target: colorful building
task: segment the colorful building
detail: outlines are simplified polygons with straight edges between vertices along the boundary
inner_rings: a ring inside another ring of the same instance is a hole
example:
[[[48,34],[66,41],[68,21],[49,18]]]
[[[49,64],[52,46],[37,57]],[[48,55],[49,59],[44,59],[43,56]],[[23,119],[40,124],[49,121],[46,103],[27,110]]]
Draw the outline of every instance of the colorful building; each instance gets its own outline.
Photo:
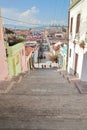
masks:
[[[68,72],[79,77],[82,81],[87,81],[87,0],[70,0],[69,15],[70,13],[69,18],[69,46],[68,63]]]
[[[35,50],[31,47],[27,45],[25,45],[25,49],[26,61],[26,65],[27,71],[33,68],[34,67],[32,54],[34,51]]]
[[[64,70],[68,69],[67,68],[67,51],[68,47],[67,49],[67,44],[62,44],[60,48],[61,59],[60,57],[61,66],[63,69]]]
[[[25,47],[29,47],[33,48],[33,55],[32,53],[33,62],[36,63],[38,62],[38,55],[39,47],[36,41],[29,41],[25,43]]]
[[[5,45],[4,44],[3,31],[2,22],[1,13],[1,9],[0,11],[0,80],[4,80],[8,78],[9,78],[8,70],[8,66],[6,56]]]
[[[10,77],[16,76],[20,74],[21,73],[25,72],[26,71],[26,67],[25,52],[25,48],[24,43],[19,43],[17,44],[16,44],[12,46],[7,46],[7,52],[8,56],[7,54],[8,57],[7,58],[8,62],[9,70]]]

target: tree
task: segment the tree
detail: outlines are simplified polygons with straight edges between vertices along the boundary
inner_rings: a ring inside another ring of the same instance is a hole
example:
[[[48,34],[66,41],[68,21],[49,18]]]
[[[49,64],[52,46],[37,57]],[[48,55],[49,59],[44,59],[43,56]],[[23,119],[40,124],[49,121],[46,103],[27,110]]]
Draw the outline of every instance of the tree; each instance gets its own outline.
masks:
[[[59,56],[55,55],[50,55],[50,60],[53,62],[57,62],[57,57]]]

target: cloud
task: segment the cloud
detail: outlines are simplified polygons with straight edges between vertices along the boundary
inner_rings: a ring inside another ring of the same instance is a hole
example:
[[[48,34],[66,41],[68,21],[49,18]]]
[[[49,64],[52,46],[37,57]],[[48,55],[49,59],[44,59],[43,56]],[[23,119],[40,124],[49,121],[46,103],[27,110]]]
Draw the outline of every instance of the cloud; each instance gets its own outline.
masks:
[[[28,17],[32,17],[31,16],[38,13],[39,11],[36,7],[32,7],[32,8],[27,10],[21,14],[20,13],[20,17],[26,17],[24,18]]]
[[[19,22],[13,21],[6,19],[3,18],[3,24],[7,24],[17,26],[24,26],[28,27],[32,25],[32,27],[38,25],[54,25],[52,24],[56,25],[54,24],[61,25],[67,25],[67,20],[57,20],[43,21],[39,21],[41,20],[37,18],[38,14],[40,13],[39,9],[34,6],[32,7],[31,8],[26,10],[23,12],[19,12],[19,10],[18,10],[14,8],[15,9],[11,8],[2,8],[2,16],[3,16],[10,19],[14,19],[20,21],[24,21],[24,24],[23,22]]]
[[[17,9],[12,9],[14,8],[10,9],[12,8],[8,9],[10,8],[2,8],[2,16],[10,19],[14,19],[20,21],[24,21],[24,23],[20,22],[13,21],[9,20],[3,18],[3,24],[9,24],[20,25],[18,26],[23,25],[29,25],[26,23],[35,24],[40,24],[40,20],[37,19],[37,15],[39,12],[39,11],[35,6],[25,11],[20,13]]]
[[[18,19],[20,13],[15,9],[10,9],[12,8],[8,9],[10,8],[2,8],[2,17],[10,18],[11,19]],[[3,18],[3,24],[13,24],[16,23],[7,19],[5,19]]]
[[[32,8],[27,10],[24,12],[20,14],[19,19],[21,19],[23,21],[27,21],[28,23],[35,24],[40,24],[40,20],[37,19],[36,16],[37,15],[39,11],[36,7],[32,7]]]
[[[44,21],[43,24],[45,26],[49,25],[47,26],[52,25],[58,25],[62,26],[63,25],[67,26],[68,23],[67,20],[64,19],[62,20],[51,19],[50,21]]]
[[[65,20],[52,20],[46,24],[51,25],[62,25],[60,26],[64,25],[67,25],[67,21]]]

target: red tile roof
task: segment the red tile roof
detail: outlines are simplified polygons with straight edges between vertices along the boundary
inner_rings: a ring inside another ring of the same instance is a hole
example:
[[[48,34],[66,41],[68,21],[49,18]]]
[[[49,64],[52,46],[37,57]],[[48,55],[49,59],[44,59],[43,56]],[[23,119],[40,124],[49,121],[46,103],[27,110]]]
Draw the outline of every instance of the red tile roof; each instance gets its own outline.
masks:
[[[25,55],[28,56],[29,56],[31,52],[34,52],[34,49],[33,48],[29,46],[25,46]]]

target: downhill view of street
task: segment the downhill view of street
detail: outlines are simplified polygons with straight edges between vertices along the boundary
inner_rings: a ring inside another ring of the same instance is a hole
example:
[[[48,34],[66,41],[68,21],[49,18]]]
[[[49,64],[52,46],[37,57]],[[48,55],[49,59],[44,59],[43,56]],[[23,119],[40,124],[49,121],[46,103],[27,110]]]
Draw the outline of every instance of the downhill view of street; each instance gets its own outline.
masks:
[[[6,0],[5,2],[2,0],[0,2],[0,130],[87,130],[87,0],[30,0],[20,0],[22,1],[14,0]]]
[[[57,70],[58,69],[54,67],[50,69],[37,69],[23,76],[22,80],[20,83],[16,83],[8,93],[3,95],[0,95],[0,129],[3,130],[86,130],[87,128],[87,95],[81,95],[78,91],[74,84],[70,83],[65,79],[63,77]]]

